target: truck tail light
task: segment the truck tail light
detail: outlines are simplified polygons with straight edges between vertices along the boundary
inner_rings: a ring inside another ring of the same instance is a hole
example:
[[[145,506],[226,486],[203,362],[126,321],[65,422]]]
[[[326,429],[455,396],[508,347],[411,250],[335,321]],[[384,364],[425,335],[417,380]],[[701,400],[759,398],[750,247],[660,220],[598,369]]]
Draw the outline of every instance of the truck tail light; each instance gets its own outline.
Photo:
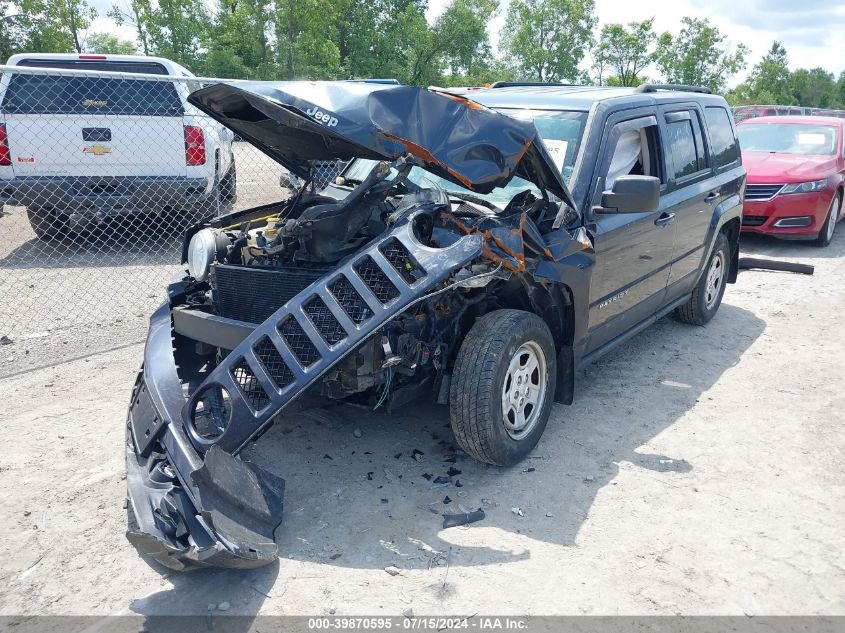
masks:
[[[11,166],[11,158],[7,132],[6,124],[0,124],[0,166]]]
[[[199,127],[195,126],[184,126],[185,148],[185,158],[187,166],[195,166],[204,165],[206,161],[206,150],[203,130]]]

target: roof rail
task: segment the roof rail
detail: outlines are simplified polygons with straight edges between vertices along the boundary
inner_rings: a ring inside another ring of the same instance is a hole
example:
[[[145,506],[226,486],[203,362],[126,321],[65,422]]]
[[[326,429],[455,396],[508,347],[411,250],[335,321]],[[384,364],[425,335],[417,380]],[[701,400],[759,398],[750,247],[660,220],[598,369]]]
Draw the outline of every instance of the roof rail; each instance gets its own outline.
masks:
[[[679,84],[653,84],[647,83],[639,86],[635,89],[635,92],[642,93],[653,93],[661,90],[691,92],[706,94],[712,94],[712,91],[708,87]]]
[[[489,86],[489,88],[529,87],[551,87],[572,86],[577,84],[575,84],[556,82],[541,82],[519,81],[496,81]]]

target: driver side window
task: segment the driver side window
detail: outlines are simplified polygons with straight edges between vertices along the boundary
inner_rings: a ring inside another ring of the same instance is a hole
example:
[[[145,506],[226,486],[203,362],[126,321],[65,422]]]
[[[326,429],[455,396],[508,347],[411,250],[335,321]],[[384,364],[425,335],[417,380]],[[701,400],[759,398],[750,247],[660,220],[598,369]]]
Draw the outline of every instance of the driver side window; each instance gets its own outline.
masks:
[[[602,189],[606,191],[611,189],[618,178],[625,175],[641,175],[657,177],[664,183],[661,163],[659,159],[659,132],[656,117],[644,117],[631,121],[626,121],[615,124],[609,134],[608,152],[599,175],[604,181]]]

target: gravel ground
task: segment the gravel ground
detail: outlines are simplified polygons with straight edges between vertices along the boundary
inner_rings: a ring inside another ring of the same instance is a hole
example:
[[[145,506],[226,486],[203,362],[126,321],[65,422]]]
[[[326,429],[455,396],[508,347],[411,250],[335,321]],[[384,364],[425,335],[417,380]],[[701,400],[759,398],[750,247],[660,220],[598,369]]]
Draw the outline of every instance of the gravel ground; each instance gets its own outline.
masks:
[[[0,614],[206,614],[209,606],[229,602],[228,614],[399,614],[410,608],[417,614],[845,614],[843,446],[845,340],[837,334],[845,305],[845,231],[825,251],[801,244],[746,239],[744,252],[816,264],[816,276],[744,271],[711,325],[699,329],[665,319],[580,374],[574,406],[555,405],[545,437],[529,459],[511,469],[490,468],[457,454],[460,486],[434,487],[422,474],[446,475],[453,440],[443,407],[416,405],[401,414],[381,415],[341,410],[339,418],[321,422],[299,417],[281,421],[252,448],[250,457],[287,479],[285,520],[276,537],[283,557],[279,563],[249,572],[207,570],[178,575],[150,565],[124,539],[122,442],[126,403],[143,348],[133,345],[0,379],[0,440],[6,448],[0,455]],[[484,507],[488,518],[472,526],[442,530],[439,512],[460,510]],[[425,454],[419,463],[410,457],[415,448]],[[383,570],[392,564],[401,571],[393,577]]]

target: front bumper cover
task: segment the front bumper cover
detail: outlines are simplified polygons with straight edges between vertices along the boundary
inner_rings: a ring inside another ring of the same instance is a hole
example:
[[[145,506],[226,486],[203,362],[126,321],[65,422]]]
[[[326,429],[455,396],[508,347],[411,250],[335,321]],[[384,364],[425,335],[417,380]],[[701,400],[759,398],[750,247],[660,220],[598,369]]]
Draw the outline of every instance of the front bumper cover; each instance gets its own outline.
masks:
[[[177,374],[172,348],[170,309],[165,303],[152,315],[146,347],[144,365],[134,386],[127,422],[126,443],[128,538],[137,549],[167,567],[178,570],[200,567],[254,568],[272,562],[278,554],[273,535],[282,518],[284,480],[213,446],[201,457],[187,439],[179,421],[185,400]]]

